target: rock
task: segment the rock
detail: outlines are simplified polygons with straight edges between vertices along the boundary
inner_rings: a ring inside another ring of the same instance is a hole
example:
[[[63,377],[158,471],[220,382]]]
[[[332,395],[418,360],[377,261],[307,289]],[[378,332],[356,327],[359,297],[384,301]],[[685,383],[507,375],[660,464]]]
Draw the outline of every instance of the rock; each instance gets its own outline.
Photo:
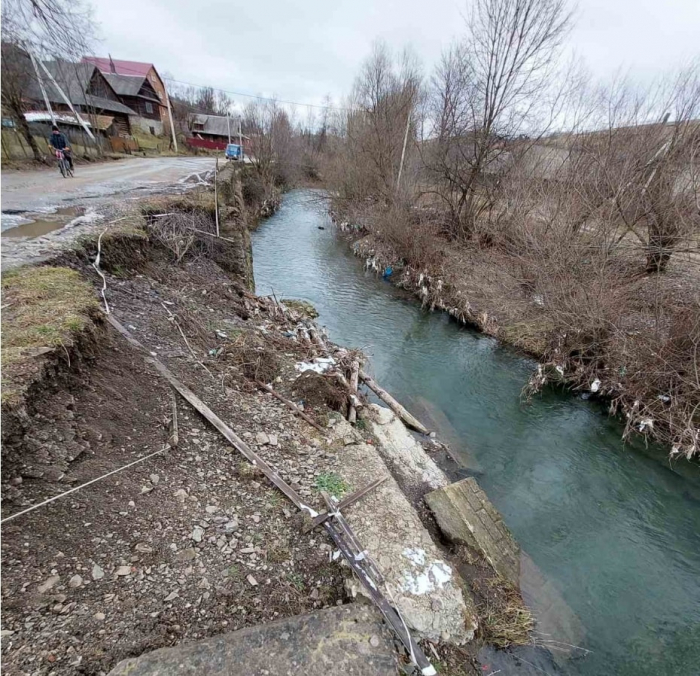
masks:
[[[246,578],[248,582],[251,586],[258,586],[258,583],[254,577],[250,574],[246,576]]]
[[[219,511],[219,507],[218,507],[214,505],[207,505],[205,509],[205,511],[209,514],[213,514]]]
[[[137,543],[135,546],[135,550],[141,553],[151,553],[154,551],[152,547],[145,543]]]
[[[166,598],[165,596],[164,602],[169,602],[175,599],[180,595],[177,591],[172,591]]]
[[[41,584],[37,588],[40,593],[44,593],[49,590],[53,588],[60,580],[60,576],[57,575],[53,575],[46,580]]]
[[[105,573],[103,569],[98,565],[94,564],[92,568],[92,576],[93,580],[98,580],[104,578]]]
[[[332,673],[347,676],[394,676],[398,673],[397,658],[390,633],[383,625],[381,615],[372,607],[361,604],[350,604],[255,626],[203,640],[162,649],[123,661],[110,672],[109,676],[184,676],[198,673],[210,676],[229,676],[234,673],[257,674],[303,674],[307,676],[327,676]],[[377,645],[370,641],[371,637],[377,637]]]
[[[97,620],[100,621],[104,621],[106,617],[106,615],[105,614],[101,612],[96,612],[93,617]]]
[[[178,561],[182,562],[194,560],[196,557],[196,550],[193,548],[189,548],[182,550],[176,554],[175,559]]]
[[[198,543],[202,541],[204,533],[204,529],[200,526],[196,526],[193,530],[191,535],[191,539]]]
[[[233,518],[224,525],[224,529],[227,533],[232,532],[238,529],[239,528],[239,524],[237,518]]]
[[[119,566],[116,571],[116,575],[119,576],[127,576],[131,574],[131,567],[129,566]]]
[[[278,438],[275,434],[270,434],[269,437],[269,445],[274,446],[278,446]]]
[[[513,537],[503,522],[502,518],[472,476],[425,495],[425,501],[433,513],[442,532],[450,541],[466,545],[482,552],[497,573],[509,581],[518,590],[520,581],[520,550]]]
[[[380,644],[380,637],[375,634],[370,637],[369,642],[371,646],[375,648],[379,646]]]
[[[71,588],[77,588],[81,586],[83,582],[82,576],[78,575],[74,575],[69,581],[68,586]]]
[[[184,503],[188,496],[188,494],[186,490],[182,489],[178,489],[174,494],[174,496],[179,502]]]
[[[160,478],[158,474],[150,474],[149,478],[151,482],[154,486],[158,485]]]
[[[259,445],[264,445],[269,444],[270,440],[267,434],[263,432],[258,432],[255,436],[256,443]]]

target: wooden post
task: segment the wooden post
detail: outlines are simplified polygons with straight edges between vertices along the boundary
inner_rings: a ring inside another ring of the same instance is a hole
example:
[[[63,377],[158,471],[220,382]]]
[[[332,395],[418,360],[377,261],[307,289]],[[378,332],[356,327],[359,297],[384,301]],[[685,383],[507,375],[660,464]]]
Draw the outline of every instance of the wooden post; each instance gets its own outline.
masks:
[[[218,155],[215,162],[215,179],[214,184],[215,200],[215,212],[216,234],[218,238],[220,236],[219,223],[218,198]]]
[[[38,82],[43,98],[48,111],[51,117],[52,125],[56,125],[56,119],[49,101],[44,84],[39,71],[35,56],[30,51],[30,58],[34,68],[37,78]]]
[[[56,88],[79,122],[91,140],[95,141],[95,138],[88,126],[79,114],[68,97],[63,90],[58,84],[46,66],[40,59],[38,62],[39,63],[49,79]]]
[[[174,126],[172,113],[169,95],[165,87],[165,83],[163,82],[169,119],[171,130],[172,140],[175,152],[177,153],[178,149],[176,135]]]
[[[378,397],[388,405],[390,409],[406,423],[410,427],[426,435],[430,432],[411,414],[397,401],[387,392],[383,389],[370,377],[364,371],[360,370],[359,377]]]
[[[357,399],[357,393],[359,381],[359,372],[360,368],[359,361],[355,360],[352,364],[350,383],[348,421],[351,423],[355,423],[357,418],[357,411],[355,403]]]

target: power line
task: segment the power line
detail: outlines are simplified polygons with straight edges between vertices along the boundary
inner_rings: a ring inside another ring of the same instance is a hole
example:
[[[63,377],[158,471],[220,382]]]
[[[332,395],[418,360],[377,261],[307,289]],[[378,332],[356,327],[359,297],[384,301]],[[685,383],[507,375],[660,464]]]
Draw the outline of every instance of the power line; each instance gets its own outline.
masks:
[[[191,86],[201,89],[210,88],[220,92],[235,96],[240,96],[255,99],[291,105],[323,109],[332,109],[343,110],[330,105],[331,106],[298,102],[263,96],[227,90],[209,85],[205,85],[181,81],[171,77],[164,76],[160,76],[162,80],[187,86]],[[142,72],[127,67],[122,65],[117,69],[120,71],[128,71],[132,73],[136,76],[141,76],[145,77]],[[87,57],[89,60],[93,58],[98,59],[103,57]],[[114,74],[118,75],[121,73],[105,73],[108,74]],[[92,63],[92,61],[87,62]]]

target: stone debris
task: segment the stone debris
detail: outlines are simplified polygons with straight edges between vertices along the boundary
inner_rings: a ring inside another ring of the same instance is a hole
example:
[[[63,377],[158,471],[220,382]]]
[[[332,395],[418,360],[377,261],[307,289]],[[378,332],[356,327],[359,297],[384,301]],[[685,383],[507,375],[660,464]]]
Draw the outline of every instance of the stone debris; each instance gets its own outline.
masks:
[[[69,581],[68,586],[71,588],[77,588],[81,586],[83,582],[82,576],[78,575],[74,575]]]
[[[204,534],[204,529],[197,525],[193,530],[191,534],[191,539],[198,543],[202,541]]]
[[[118,576],[128,576],[130,575],[132,571],[130,566],[119,566],[117,569],[115,574]]]
[[[38,592],[43,594],[53,588],[60,580],[60,576],[56,575],[53,575],[46,580],[41,584],[37,588]]]
[[[103,578],[105,574],[103,569],[98,565],[94,564],[92,568],[92,572],[91,573],[93,580],[99,580]]]

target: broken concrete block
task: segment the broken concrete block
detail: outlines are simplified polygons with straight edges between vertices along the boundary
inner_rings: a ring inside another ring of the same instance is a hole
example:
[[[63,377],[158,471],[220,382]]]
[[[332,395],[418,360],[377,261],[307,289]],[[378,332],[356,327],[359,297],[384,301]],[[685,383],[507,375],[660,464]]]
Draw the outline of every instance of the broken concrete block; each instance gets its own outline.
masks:
[[[108,676],[229,676],[233,674],[303,674],[307,676],[326,676],[330,674],[342,674],[346,676],[395,676],[397,672],[397,658],[392,637],[382,620],[381,614],[375,608],[359,604],[351,604],[252,627],[207,639],[158,650],[120,662]]]
[[[388,477],[381,485],[344,511],[345,517],[362,545],[381,571],[390,594],[383,590],[395,605],[408,626],[414,629],[420,637],[435,641],[442,640],[456,644],[463,644],[473,638],[477,623],[474,602],[456,570],[445,559],[423,524],[416,510],[389,472],[376,446],[358,442],[343,449],[344,477],[354,486],[363,486],[382,476]],[[342,440],[351,426],[341,419],[334,428],[333,434]],[[359,582],[355,581],[350,593],[365,593]]]
[[[425,497],[425,501],[433,513],[440,528],[447,538],[453,542],[464,544],[481,552],[491,564],[498,574],[513,584],[514,588],[519,588],[520,570],[520,551],[518,545],[504,523],[501,516],[491,503],[474,478],[470,477],[429,493]]]
[[[422,495],[427,491],[446,486],[449,482],[446,476],[398,417],[390,410],[371,403],[369,409],[374,413],[375,421],[370,417],[368,421],[370,430],[379,441],[377,449],[386,463],[391,467],[393,473],[397,478],[403,490],[410,495]]]

